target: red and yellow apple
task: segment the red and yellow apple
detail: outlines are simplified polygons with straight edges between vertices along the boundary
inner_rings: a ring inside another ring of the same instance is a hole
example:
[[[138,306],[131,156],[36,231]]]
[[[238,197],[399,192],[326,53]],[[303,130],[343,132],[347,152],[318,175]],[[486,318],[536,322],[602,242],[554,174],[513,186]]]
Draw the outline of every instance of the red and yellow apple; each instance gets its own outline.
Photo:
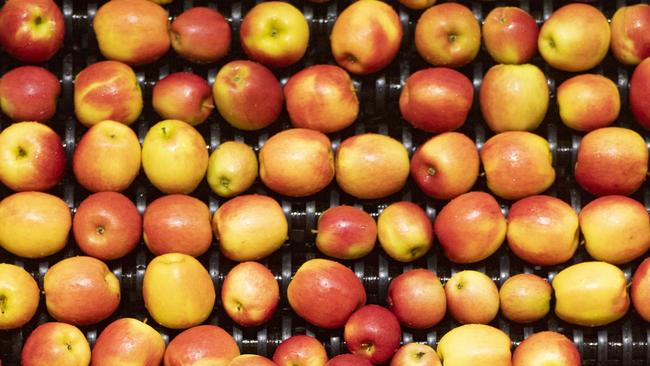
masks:
[[[563,335],[557,332],[543,331],[532,335],[525,339],[514,351],[513,355],[512,366],[542,366],[552,364],[567,366],[578,366],[582,365],[580,354],[576,345]]]
[[[537,42],[539,30],[534,18],[527,12],[521,8],[510,6],[500,6],[495,8],[489,12],[484,21],[482,27],[483,42],[487,51],[495,62],[505,64],[521,64],[529,62],[533,56],[537,53]]]
[[[230,366],[278,366],[276,363],[267,358],[263,356],[252,354],[243,354],[236,357],[227,365]]]
[[[646,129],[650,129],[650,56],[642,61],[634,70],[629,83],[629,102],[630,108],[637,122]]]
[[[498,313],[500,304],[499,291],[497,287],[490,277],[481,272],[470,270],[465,270],[456,273],[448,280],[444,287],[447,303],[447,308],[452,317],[459,322],[463,324],[488,324],[495,318]]]
[[[48,322],[40,325],[30,333],[24,343],[21,355],[21,366],[28,366],[57,365],[74,365],[85,366],[89,365],[91,357],[91,350],[88,341],[82,332],[76,327],[69,324],[57,322]]]
[[[425,255],[433,245],[433,226],[431,221],[422,208],[413,202],[407,201],[400,201],[391,204],[382,211],[378,218],[377,224],[377,228],[379,243],[387,254],[392,258],[401,262],[411,262]]]
[[[257,157],[252,148],[244,143],[236,141],[228,141],[219,145],[212,153],[209,158],[206,176],[207,181],[212,191],[222,197],[232,197],[241,194],[250,188],[255,181],[258,175],[258,162]]]
[[[226,19],[216,10],[208,7],[196,6],[186,10],[174,19],[170,26],[171,45],[176,52],[184,58],[197,63],[210,63],[215,62],[223,58],[229,51],[231,40],[231,29]]]
[[[33,66],[20,66],[4,74],[0,80],[0,107],[4,113],[11,119],[15,121],[30,121],[45,122],[51,119],[55,115],[59,96],[61,92],[61,86],[57,77],[45,68]]]
[[[446,298],[445,291],[439,279],[434,272],[424,269],[415,269],[403,273],[393,279],[388,288],[388,294],[387,303],[390,309],[395,315],[402,325],[416,329],[425,329],[433,327],[442,320],[446,312]]]
[[[322,343],[313,337],[305,335],[295,335],[282,341],[280,345],[276,349],[273,355],[273,361],[279,366],[325,366],[328,361],[328,357],[325,349]]]
[[[359,355],[366,358],[373,364],[386,364],[393,356],[399,347],[402,333],[399,322],[393,313],[383,307],[373,304],[364,306],[352,314],[345,325],[344,332],[344,337],[347,348],[351,353]]]
[[[646,258],[637,268],[632,278],[630,293],[633,305],[637,313],[646,321],[650,321],[650,258]]]
[[[639,64],[641,61],[650,56],[650,5],[641,3],[618,8],[611,19],[611,51],[619,62],[630,65]]]
[[[0,330],[7,330],[21,327],[30,321],[36,313],[40,300],[40,291],[38,285],[34,279],[27,271],[20,267],[7,263],[0,263]]]
[[[504,282],[499,291],[500,307],[502,314],[508,319],[514,322],[521,323],[530,323],[544,318],[549,313],[552,293],[551,285],[544,279],[533,274],[522,273],[510,277]]]
[[[169,344],[164,355],[164,366],[199,366],[203,365],[228,366],[231,361],[240,354],[237,344],[231,335],[223,329],[214,325],[201,325],[186,330],[177,335]]]
[[[352,354],[341,354],[332,358],[327,362],[326,366],[372,366],[372,363],[366,358],[358,355]]]
[[[100,334],[96,341],[92,351],[91,366],[108,366],[132,364],[135,365],[160,365],[162,361],[165,350],[165,342],[160,334],[150,326],[143,322],[132,318],[121,318],[108,325]]]
[[[435,350],[430,345],[415,343],[408,343],[398,349],[391,361],[390,366],[443,366]]]
[[[502,330],[487,325],[479,324],[467,324],[452,329],[441,338],[438,344],[437,353],[443,365],[461,365],[484,366],[511,366],[511,354],[510,350],[511,344],[510,338]]]
[[[238,324],[247,327],[257,326],[266,323],[274,314],[280,298],[280,292],[278,283],[273,274],[268,268],[257,262],[250,261],[239,264],[230,270],[224,280],[221,290],[221,302],[226,313]]]
[[[616,84],[608,78],[598,74],[583,74],[571,78],[563,82],[557,89],[557,101],[560,118],[565,125],[575,130],[582,131],[589,131],[610,125],[618,118],[621,105],[620,95]]]
[[[371,252],[375,246],[377,238],[377,226],[374,219],[366,212],[358,208],[350,206],[343,205],[341,206],[331,207],[322,213],[318,220],[315,242],[316,247],[323,253],[331,257],[339,259],[350,260],[362,258]]]
[[[192,125],[197,125],[202,123],[207,119],[214,108],[212,96],[212,91],[207,81],[198,75],[188,72],[176,72],[168,75],[157,82],[153,89],[152,98],[152,105],[157,114],[164,119],[172,119],[181,120]]]

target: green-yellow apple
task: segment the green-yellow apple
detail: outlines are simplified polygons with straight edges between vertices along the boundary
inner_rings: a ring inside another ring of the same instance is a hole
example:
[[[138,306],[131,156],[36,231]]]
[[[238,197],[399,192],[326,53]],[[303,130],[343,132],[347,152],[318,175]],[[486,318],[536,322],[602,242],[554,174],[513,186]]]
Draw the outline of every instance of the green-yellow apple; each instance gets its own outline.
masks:
[[[400,201],[390,205],[384,209],[378,217],[377,228],[379,243],[387,254],[394,259],[401,262],[411,262],[425,255],[433,245],[433,226],[431,221],[421,207],[414,203],[409,201]]]
[[[531,323],[543,318],[549,313],[552,290],[551,285],[544,279],[533,274],[528,274],[522,273],[510,277],[504,282],[499,291],[500,307],[502,314],[508,319],[514,322],[521,323]]]
[[[0,107],[4,113],[11,119],[15,121],[28,121],[47,122],[55,115],[59,96],[61,92],[61,86],[58,78],[45,68],[33,66],[20,66],[4,74],[0,80]]]
[[[437,353],[443,365],[452,366],[470,365],[473,366],[511,366],[511,342],[509,337],[501,330],[487,325],[479,324],[467,324],[452,329],[441,338],[438,344]]]
[[[616,84],[608,78],[598,74],[583,74],[571,78],[563,82],[557,89],[557,102],[561,120],[566,126],[579,131],[589,131],[610,125],[618,118],[621,105],[620,95]]]
[[[641,3],[618,8],[611,19],[611,51],[619,62],[630,65],[636,65],[646,58],[650,56],[650,39],[649,35],[650,27],[650,5]]]
[[[196,6],[186,10],[174,19],[170,26],[171,45],[178,54],[188,60],[199,63],[213,63],[223,58],[229,51],[231,40],[231,29],[226,19],[216,10],[208,7]]]
[[[219,145],[212,153],[209,158],[206,176],[207,181],[213,192],[222,197],[232,197],[241,194],[250,188],[255,181],[258,175],[258,161],[255,153],[251,147],[244,143],[236,141],[228,141]]]
[[[635,69],[629,83],[629,105],[637,122],[646,129],[650,129],[650,63],[650,56],[642,61]]]
[[[28,366],[57,365],[85,366],[89,365],[91,357],[91,350],[88,342],[83,333],[76,327],[69,324],[57,322],[48,322],[40,325],[29,334],[23,346],[21,357],[21,366]]]
[[[630,291],[632,302],[637,313],[646,321],[650,321],[650,258],[646,258],[637,268],[631,281],[631,287]]]
[[[548,365],[579,366],[582,364],[580,354],[575,344],[565,336],[559,333],[548,331],[544,331],[534,334],[525,339],[514,351],[513,355],[512,366],[544,366]]]
[[[214,325],[201,325],[186,330],[177,335],[169,344],[164,355],[164,366],[198,366],[207,365],[220,366],[228,366],[231,360],[240,355],[240,352],[237,344],[231,335],[223,329]]]
[[[361,258],[365,256],[371,252],[375,246],[377,238],[377,227],[374,219],[367,213],[361,209],[350,206],[343,205],[341,206],[331,207],[322,213],[318,220],[315,242],[316,247],[323,253],[331,257],[339,259],[350,260]]]
[[[425,9],[435,4],[437,0],[399,0],[399,3],[408,8],[416,10],[420,10]]]
[[[272,272],[265,266],[257,262],[250,261],[239,264],[230,270],[223,281],[221,292],[221,302],[226,313],[238,324],[247,327],[258,326],[267,322],[274,314],[280,298],[279,285]]]
[[[236,357],[227,365],[230,366],[278,366],[276,363],[267,358],[263,356],[252,354],[243,354]]]
[[[537,42],[539,30],[534,18],[527,12],[521,8],[509,6],[496,7],[490,11],[484,21],[482,27],[483,42],[487,51],[490,55],[497,63],[508,64],[520,64],[529,62],[532,57],[537,53]]]
[[[372,366],[373,364],[364,357],[358,355],[352,354],[341,354],[332,358],[327,362],[326,366]]]
[[[415,343],[408,343],[398,349],[391,361],[390,366],[443,366],[435,350],[430,345]]]
[[[306,335],[295,335],[282,341],[280,345],[276,349],[273,355],[273,361],[279,366],[324,366],[328,361],[328,357],[325,349],[322,343],[314,337]]]
[[[390,311],[383,307],[372,304],[363,307],[353,313],[345,324],[344,333],[344,339],[347,347],[350,352],[366,358],[373,364],[386,364],[393,356],[399,347],[402,334],[401,328],[398,319]]]
[[[157,82],[153,89],[152,98],[152,105],[157,114],[164,119],[172,119],[181,120],[193,125],[197,125],[203,123],[208,117],[214,108],[211,88],[207,81],[198,75],[188,72],[176,72],[168,75]]]
[[[466,270],[455,273],[444,286],[447,303],[447,308],[452,317],[462,324],[488,324],[495,318],[498,313],[500,304],[499,291],[496,285],[491,278],[481,272],[470,270]]]
[[[97,339],[92,351],[91,366],[144,365],[158,365],[162,362],[165,349],[165,342],[160,334],[150,326],[143,322],[132,318],[121,318],[108,325],[101,333]]]
[[[404,326],[416,329],[425,329],[433,327],[442,320],[446,312],[446,298],[445,291],[439,279],[434,272],[424,269],[415,269],[403,273],[393,279],[388,288],[388,294],[387,303],[390,309]]]
[[[21,327],[30,321],[37,311],[40,299],[40,292],[37,284],[33,277],[26,271],[22,268],[8,263],[0,263],[0,330],[12,329]]]

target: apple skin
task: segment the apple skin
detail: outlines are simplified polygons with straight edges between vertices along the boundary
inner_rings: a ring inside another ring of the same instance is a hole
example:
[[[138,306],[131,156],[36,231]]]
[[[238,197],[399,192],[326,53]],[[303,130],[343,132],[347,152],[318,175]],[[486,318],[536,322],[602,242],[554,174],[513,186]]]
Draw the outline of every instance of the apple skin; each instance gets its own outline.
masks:
[[[379,242],[383,249],[392,258],[401,262],[411,262],[425,255],[433,245],[433,226],[431,221],[421,207],[416,204],[409,201],[400,201],[392,204],[385,208],[378,217],[377,228]]]
[[[446,312],[446,298],[445,291],[439,279],[434,272],[424,269],[414,269],[403,273],[394,278],[391,282],[388,288],[388,296],[387,301],[389,308],[395,315],[402,325],[416,329],[425,329],[433,327],[442,320]]]
[[[650,29],[650,5],[646,4],[637,4],[633,5],[619,7],[611,19],[611,51],[620,63],[630,65],[636,65],[646,58],[650,56],[650,38],[648,36]]]
[[[325,366],[328,361],[328,357],[325,349],[322,343],[313,337],[305,335],[296,335],[282,341],[282,342],[276,349],[273,356],[273,361],[280,366]]]
[[[364,306],[352,314],[345,325],[344,332],[344,337],[346,345],[350,352],[366,358],[375,365],[387,363],[393,356],[399,347],[402,334],[400,325],[395,315],[385,308],[377,305],[372,304]]]
[[[557,265],[565,262],[572,258],[578,246],[579,238],[579,223],[578,215],[573,208],[563,201],[551,196],[537,195],[522,199],[511,205],[508,215],[507,240],[511,251],[518,257],[531,264],[543,266]]]
[[[545,74],[536,66],[531,64],[513,65],[501,65],[492,66],[484,76],[479,93],[480,106],[482,114],[488,127],[494,132],[499,133],[506,131],[532,131],[539,127],[546,115],[549,103],[549,91]]]
[[[627,281],[623,272],[616,266],[603,262],[583,262],[571,266],[561,271],[553,278],[552,285],[555,296],[555,314],[561,319],[572,324],[590,327],[607,325],[619,319],[625,315],[630,305],[630,301],[627,291]]]
[[[185,122],[177,120],[167,120],[156,123],[146,134],[142,147],[142,166],[147,177],[156,188],[167,194],[187,194],[195,190],[203,179],[207,171],[209,156],[205,141],[195,128]]]
[[[481,31],[479,23],[474,16],[471,10],[465,6],[457,3],[443,3],[429,8],[420,16],[415,29],[415,45],[418,52],[425,61],[435,66],[442,66],[457,68],[468,64],[476,58],[481,44]]]
[[[287,290],[288,302],[296,314],[315,326],[327,329],[334,329],[343,327],[350,316],[353,312],[365,305],[366,299],[366,293],[362,283],[349,268],[337,262],[324,259],[311,259],[302,264],[289,284]]]
[[[283,108],[283,92],[280,83],[274,74],[266,67],[255,62],[244,60],[236,60],[225,65],[221,68],[216,76],[213,88],[213,98],[220,114],[233,127],[244,130],[257,130],[268,126],[277,119]],[[251,110],[250,105],[257,106]]]
[[[278,366],[277,364],[266,357],[252,354],[243,354],[236,357],[227,365],[230,366]]]
[[[349,137],[341,143],[337,152],[335,165],[336,181],[341,189],[352,196],[362,199],[374,199],[386,197],[397,192],[403,188],[408,178],[410,165],[408,153],[402,143],[391,137],[373,133],[366,133]]]
[[[168,75],[157,82],[153,89],[152,100],[153,107],[157,114],[164,119],[172,119],[181,120],[194,126],[202,123],[207,119],[214,108],[212,96],[212,91],[207,81],[199,76],[189,72],[176,72]]]
[[[101,333],[97,339],[93,348],[90,366],[103,366],[124,365],[130,363],[135,365],[154,366],[158,366],[162,362],[165,349],[165,343],[162,337],[157,331],[147,324],[132,318],[121,318],[108,325]]]
[[[455,70],[444,67],[436,67],[418,71],[409,76],[402,90],[399,101],[400,111],[404,119],[416,128],[432,133],[439,133],[456,130],[464,124],[473,103],[474,91],[471,81],[463,74]]]
[[[175,18],[170,27],[171,45],[176,52],[184,58],[197,63],[211,63],[219,60],[226,56],[229,50],[231,41],[231,30],[229,25],[225,18],[216,10],[206,7],[193,7],[185,11]]]
[[[650,129],[650,98],[647,96],[650,96],[650,57],[643,60],[635,69],[630,79],[629,86],[629,105],[637,122],[646,129]]]
[[[253,149],[244,143],[236,141],[228,141],[221,144],[214,150],[210,156],[206,176],[207,181],[213,192],[222,197],[233,197],[242,193],[249,189],[254,183],[258,175],[258,162],[257,157]]]
[[[611,33],[608,21],[602,12],[591,5],[574,3],[563,6],[555,11],[543,24],[538,39],[538,49],[544,60],[551,66],[562,71],[577,72],[589,70],[599,64],[605,57],[609,49]]]
[[[646,322],[650,321],[650,258],[646,258],[637,268],[631,281],[631,289],[630,291],[632,302],[636,311]]]
[[[131,128],[119,122],[107,120],[100,122],[93,126],[85,133],[77,144],[73,156],[72,166],[74,175],[78,183],[91,192],[110,191],[122,191],[127,189],[139,174],[141,165],[141,147],[137,136]]]
[[[557,89],[557,100],[560,117],[563,123],[570,128],[580,131],[590,131],[599,128],[609,126],[618,118],[620,110],[621,104],[619,91],[615,83],[609,79],[599,74],[583,74],[571,78],[563,82]]]
[[[156,322],[168,328],[175,329],[186,329],[203,323],[213,310],[216,296],[212,279],[207,271],[199,261],[189,255],[178,253],[170,253],[155,257],[148,265],[144,274],[143,287],[143,295],[145,307]]]
[[[0,203],[0,247],[17,256],[28,258],[43,258],[58,252],[66,246],[72,222],[69,208],[64,201],[57,197],[46,193],[36,192],[21,192],[5,197]]]
[[[352,354],[340,354],[330,359],[326,364],[326,366],[372,366],[373,364],[364,357],[358,355]]]
[[[350,77],[344,69],[333,65],[315,65],[304,69],[290,77],[284,88],[284,94],[288,113],[293,127],[312,129],[325,133],[337,132],[351,125],[357,118],[359,111],[359,103],[354,86]]]
[[[170,49],[169,23],[167,10],[151,1],[143,0],[119,0],[106,3],[98,9],[93,21],[93,29],[97,38],[97,42],[102,55],[108,59],[119,61],[132,65],[141,65],[150,63],[162,57]]]
[[[181,253],[196,257],[200,256],[208,250],[212,242],[211,216],[209,209],[205,203],[191,196],[176,194],[161,197],[150,203],[145,210],[143,218],[143,238],[148,249],[155,255],[160,255],[168,253]]]
[[[280,298],[280,292],[278,283],[273,274],[268,268],[257,262],[250,261],[238,264],[227,274],[222,285],[221,294],[222,305],[227,314],[238,324],[247,327],[257,326],[266,323],[274,314]]]
[[[40,291],[38,285],[32,276],[22,268],[8,263],[0,263],[0,310],[0,330],[7,330],[21,327],[30,321],[37,311],[40,300]]]
[[[479,175],[479,167],[480,163],[479,154],[473,141],[463,134],[455,132],[447,132],[433,137],[418,148],[411,159],[410,166],[411,176],[421,190],[428,196],[442,200],[449,200],[469,191],[474,185]]]
[[[425,344],[409,343],[398,349],[391,361],[390,366],[443,366],[435,350],[431,347]]]
[[[499,329],[487,325],[479,324],[468,324],[454,328],[445,334],[440,340],[438,344],[437,353],[444,365],[500,366],[511,366],[511,351],[510,353],[511,342],[509,337]]]
[[[527,12],[521,8],[509,6],[495,7],[487,16],[482,26],[482,34],[485,47],[487,51],[495,62],[503,64],[522,64],[530,61],[537,51],[537,42],[539,30],[534,18]]]
[[[286,67],[299,61],[306,52],[310,35],[309,27],[303,13],[297,8],[289,3],[277,1],[270,1],[257,4],[246,15],[241,23],[240,36],[242,48],[249,58],[253,60],[274,68]]]
[[[57,365],[81,365],[86,366],[90,363],[91,355],[91,350],[89,344],[84,335],[77,327],[69,324],[57,322],[48,322],[38,326],[37,328],[33,330],[24,343],[21,355],[21,365],[26,366]]]
[[[143,101],[142,92],[134,71],[126,64],[115,61],[102,61],[90,65],[82,70],[76,77],[74,85],[74,101],[75,113],[78,121],[87,127],[89,127],[102,121],[109,120],[117,121],[128,125],[134,122],[141,114],[143,107]]]
[[[399,3],[404,6],[410,9],[416,10],[420,10],[425,9],[435,4],[437,0],[399,0]]]
[[[246,261],[262,259],[279,249],[288,237],[288,223],[281,206],[271,197],[255,194],[238,196],[228,201],[219,207],[212,218],[212,229],[218,241],[221,253],[226,257],[234,261]]]
[[[240,352],[236,342],[230,334],[220,327],[213,325],[201,325],[186,330],[177,335],[169,344],[164,355],[164,366],[198,366],[203,365],[226,366],[236,357],[240,355]]]
[[[3,31],[0,35],[0,43],[6,52],[20,61],[31,63],[38,63],[46,61],[56,54],[63,44],[65,32],[65,24],[63,15],[57,4],[50,0],[26,0],[22,1],[12,0],[5,3],[0,13],[0,27]]]
[[[447,301],[447,308],[454,319],[463,324],[488,324],[495,318],[499,310],[499,292],[494,282],[486,275],[480,272],[472,270],[465,270],[456,273],[449,279],[444,288]]]
[[[366,212],[358,208],[350,206],[343,205],[330,208],[323,212],[318,221],[315,244],[320,251],[329,256],[337,259],[350,260],[362,258],[371,252],[375,246],[377,238],[377,226],[374,219]]]
[[[531,274],[522,273],[510,277],[504,282],[499,291],[501,313],[508,319],[514,322],[521,323],[529,323],[537,321],[545,317],[549,313],[552,293],[551,285],[544,279],[538,276]]]
[[[29,66],[20,66],[4,74],[0,80],[0,107],[3,113],[15,121],[29,121],[46,122],[56,114],[57,102],[61,92],[61,86],[57,77],[49,71],[41,67]]]
[[[398,14],[389,4],[374,0],[366,0],[352,3],[338,14],[332,30],[330,38],[332,53],[337,63],[351,73],[365,75],[379,71],[391,63],[396,56],[401,45],[403,34],[402,26]]]
[[[86,254],[104,261],[118,259],[128,254],[139,245],[142,231],[142,219],[134,203],[124,195],[114,192],[99,192],[91,195],[84,199],[78,207],[74,216],[72,226],[75,241],[81,250]]]
[[[446,255],[454,263],[472,263],[480,261],[492,255],[501,245],[505,239],[507,223],[498,203],[490,194],[483,192],[469,192],[455,198],[445,205],[439,213],[434,223],[434,231]]]
[[[19,122],[11,125],[0,133],[0,181],[14,191],[47,191],[59,183],[65,171],[66,158],[61,139],[58,134],[46,125],[36,122]]]
[[[562,334],[549,331],[543,331],[532,335],[525,339],[514,351],[513,355],[512,366],[542,366],[552,364],[567,366],[579,366],[582,364],[580,354],[575,344]]]
[[[644,139],[636,132],[632,130],[618,127],[606,127],[589,132],[582,139],[578,151],[574,174],[577,182],[587,191],[597,196],[612,195],[628,195],[636,191],[645,182],[648,169],[648,153]]]

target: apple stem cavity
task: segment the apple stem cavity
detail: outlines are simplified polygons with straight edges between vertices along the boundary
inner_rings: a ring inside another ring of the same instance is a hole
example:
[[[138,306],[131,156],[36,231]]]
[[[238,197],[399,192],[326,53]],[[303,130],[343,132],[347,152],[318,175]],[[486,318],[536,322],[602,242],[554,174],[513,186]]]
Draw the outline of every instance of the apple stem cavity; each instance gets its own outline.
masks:
[[[420,352],[422,351],[418,352],[415,355],[416,359],[420,360],[425,354],[425,352]]]
[[[454,34],[450,34],[449,36],[448,34],[448,39],[449,43],[453,43],[457,40],[457,36]]]
[[[362,351],[368,354],[372,354],[372,353],[374,346],[372,343],[367,343],[365,342],[360,345]]]
[[[72,351],[72,345],[69,343],[65,343],[66,348],[68,351]]]
[[[27,154],[26,150],[21,146],[18,146],[17,151],[17,158],[22,158],[26,156]]]
[[[7,298],[6,299],[6,295],[0,295],[0,312],[1,314],[5,314]]]

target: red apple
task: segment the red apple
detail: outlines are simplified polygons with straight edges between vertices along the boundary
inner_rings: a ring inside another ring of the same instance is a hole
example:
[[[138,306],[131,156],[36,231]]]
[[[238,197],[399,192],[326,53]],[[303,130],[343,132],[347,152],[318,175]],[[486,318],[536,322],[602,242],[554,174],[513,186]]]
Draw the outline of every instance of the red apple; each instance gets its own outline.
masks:
[[[21,66],[10,71],[3,75],[0,81],[0,107],[4,113],[11,119],[15,121],[32,121],[45,122],[51,119],[55,115],[59,96],[61,92],[61,87],[58,78],[48,70],[40,67],[30,66]]]
[[[327,362],[326,366],[372,366],[372,363],[366,358],[358,355],[352,354],[342,354],[332,358]]]
[[[211,8],[196,6],[185,11],[175,18],[170,27],[171,45],[178,54],[187,59],[199,63],[210,63],[218,61],[228,53],[231,41],[231,30],[229,25],[225,18],[217,11]]]
[[[175,119],[184,121],[192,125],[197,125],[204,122],[208,117],[214,108],[211,89],[206,80],[190,72],[178,72],[170,74],[158,81],[153,89],[152,100],[153,107],[157,114],[164,119]]]
[[[354,312],[345,324],[344,337],[347,347],[351,353],[359,355],[366,358],[373,364],[385,364],[391,359],[399,347],[402,333],[398,320],[389,310],[377,305],[367,305]]]
[[[230,334],[220,327],[212,325],[201,325],[186,330],[177,335],[169,344],[164,355],[164,366],[196,366],[207,365],[226,366],[236,357],[240,355],[240,352],[236,342]]]
[[[278,365],[266,357],[252,354],[243,354],[236,357],[227,365],[230,366],[278,366]]]
[[[525,339],[515,350],[513,354],[512,366],[540,366],[549,365],[578,366],[582,365],[580,354],[575,344],[562,334],[549,331],[543,331],[532,335]]]
[[[247,327],[258,326],[267,322],[274,314],[280,298],[280,292],[278,283],[273,274],[268,268],[257,262],[250,261],[239,264],[230,270],[224,280],[221,290],[221,299],[224,310],[237,324]]]
[[[343,205],[330,208],[323,212],[318,221],[315,243],[318,249],[325,254],[333,258],[349,260],[363,257],[371,252],[375,245],[377,238],[377,227],[373,218],[367,213],[361,209],[350,206]]]
[[[637,268],[631,281],[631,288],[630,292],[632,303],[636,311],[645,321],[650,322],[650,258],[646,258]]]
[[[445,293],[447,301],[447,308],[453,318],[463,324],[488,324],[495,318],[499,310],[499,292],[494,282],[486,275],[480,272],[472,270],[464,270],[453,275],[445,285]]]
[[[55,322],[48,322],[40,325],[30,333],[23,346],[21,357],[21,366],[28,366],[57,365],[88,365],[91,358],[91,350],[89,344],[84,335],[78,328],[70,324]]]
[[[551,285],[544,279],[538,276],[531,274],[522,273],[509,277],[503,284],[499,291],[500,307],[502,314],[508,319],[514,322],[521,323],[530,323],[540,320],[546,316],[549,312],[552,293]]]
[[[313,337],[305,335],[295,335],[283,341],[276,349],[273,356],[273,361],[280,366],[324,366],[328,361],[328,356],[322,343]]]
[[[434,272],[424,269],[415,269],[403,273],[392,280],[388,288],[388,297],[387,301],[389,308],[403,325],[411,328],[420,329],[430,328],[434,326],[442,320],[446,312],[446,302],[445,291],[439,279]]]
[[[534,18],[527,12],[520,8],[508,6],[496,7],[488,14],[483,23],[482,30],[482,34],[485,47],[490,55],[497,63],[508,64],[520,64],[528,62],[537,52],[537,41],[539,30]]]
[[[642,61],[635,69],[629,83],[629,105],[637,122],[646,129],[650,129],[650,56]]]
[[[130,364],[151,366],[158,365],[162,362],[165,349],[165,343],[162,337],[157,331],[147,324],[132,318],[121,318],[108,325],[101,333],[97,339],[92,351],[91,366],[109,366]]]
[[[589,131],[610,125],[618,118],[621,104],[619,92],[615,83],[609,79],[599,74],[583,74],[571,78],[563,82],[557,89],[557,101],[560,117],[563,123],[570,128],[580,131]]]
[[[630,65],[638,64],[644,59],[650,56],[650,5],[646,4],[634,4],[636,5],[623,6],[618,9],[611,19],[611,50],[615,57],[622,63]]]
[[[433,245],[433,226],[431,221],[422,208],[413,202],[407,201],[400,201],[391,204],[382,211],[377,220],[377,227],[379,243],[387,254],[392,258],[401,262],[411,262],[425,255]]]
[[[408,343],[399,349],[391,360],[390,366],[443,366],[435,350],[431,347],[425,344],[413,343]]]
[[[10,329],[20,328],[29,322],[33,317],[36,314],[40,300],[40,291],[38,285],[32,276],[25,270],[21,267],[12,264],[4,263],[0,263],[0,331]]]

